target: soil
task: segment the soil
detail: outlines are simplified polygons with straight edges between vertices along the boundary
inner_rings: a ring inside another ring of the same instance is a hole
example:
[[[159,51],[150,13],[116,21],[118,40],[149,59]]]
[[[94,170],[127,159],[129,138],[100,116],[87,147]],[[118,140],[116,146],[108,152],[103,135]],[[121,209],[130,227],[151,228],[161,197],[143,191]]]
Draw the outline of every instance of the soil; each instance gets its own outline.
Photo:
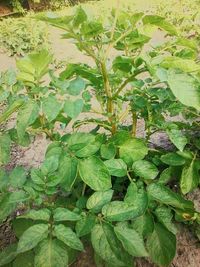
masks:
[[[196,267],[200,266],[200,245],[192,232],[186,227],[182,226],[177,238],[177,254],[173,262],[169,267]],[[12,157],[11,164],[7,165],[10,170],[16,165],[21,165],[27,168],[39,166],[42,161],[43,161],[46,148],[49,142],[43,135],[39,135],[28,148],[24,148],[16,146],[12,147]],[[80,62],[89,64],[93,64],[91,59],[79,52],[73,44],[66,40],[60,39],[61,31],[50,27],[50,39],[52,42],[52,51],[54,54],[56,59],[71,62]],[[15,238],[10,227],[9,221],[8,221],[0,227],[0,248],[2,248],[13,242]],[[93,260],[91,248],[87,248],[85,252],[81,254],[76,262],[71,266],[76,267],[94,267],[96,266]],[[15,68],[15,59],[7,56],[6,54],[0,53],[0,71],[4,71],[10,67]],[[169,143],[168,140],[164,134],[155,134],[152,139],[152,142],[157,145],[163,147],[169,147]],[[198,189],[188,196],[189,198],[195,201],[195,205],[200,209],[200,190]],[[136,267],[154,267],[156,266],[142,259],[141,259],[136,262]],[[139,121],[137,135],[142,137],[144,133],[144,125],[142,121]],[[158,40],[162,41],[163,36],[159,35],[156,35],[154,40],[158,41]],[[8,123],[7,127],[11,127],[14,122],[15,124],[15,118]],[[84,127],[83,130],[87,130]]]

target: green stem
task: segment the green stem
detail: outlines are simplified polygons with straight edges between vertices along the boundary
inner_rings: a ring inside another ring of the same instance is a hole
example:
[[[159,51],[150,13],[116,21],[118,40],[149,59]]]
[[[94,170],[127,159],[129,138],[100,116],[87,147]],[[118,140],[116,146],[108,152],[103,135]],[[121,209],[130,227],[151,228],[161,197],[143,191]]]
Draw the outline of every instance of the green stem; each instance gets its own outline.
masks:
[[[132,137],[136,137],[137,122],[137,116],[136,112],[132,111]]]

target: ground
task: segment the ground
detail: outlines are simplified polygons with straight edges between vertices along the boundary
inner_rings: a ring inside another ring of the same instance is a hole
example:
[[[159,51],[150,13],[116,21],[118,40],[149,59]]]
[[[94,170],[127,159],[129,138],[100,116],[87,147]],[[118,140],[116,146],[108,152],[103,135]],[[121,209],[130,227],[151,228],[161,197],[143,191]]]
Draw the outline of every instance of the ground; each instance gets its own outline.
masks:
[[[177,251],[177,255],[170,267],[196,267],[200,266],[200,245],[197,240],[187,227],[182,227],[179,236],[178,234]],[[49,142],[41,135],[36,137],[34,143],[28,148],[13,147],[12,156],[12,161],[8,168],[12,168],[16,165],[22,165],[28,168],[32,166],[38,166],[43,161],[45,150]],[[73,44],[66,40],[60,39],[60,30],[50,28],[50,40],[52,43],[52,51],[56,59],[71,62],[80,62],[90,64],[92,64],[91,59],[79,52]],[[92,257],[92,251],[89,247],[86,252],[82,253],[77,262],[72,265],[75,267],[95,267]],[[10,243],[14,238],[10,229],[9,224],[5,224],[0,229],[0,239],[5,241],[0,243],[1,247]],[[0,53],[0,71],[4,71],[10,67],[15,68],[15,59],[6,55],[8,54]],[[153,140],[157,145],[165,146],[168,144],[165,136],[161,135],[155,135]],[[196,201],[196,205],[200,206],[200,193],[198,189],[189,197]],[[151,264],[144,260],[137,260],[137,267],[155,267]],[[141,137],[143,133],[143,125],[140,121],[138,133]],[[153,40],[161,41],[164,36],[157,34]],[[9,128],[13,122],[12,119],[8,124]]]

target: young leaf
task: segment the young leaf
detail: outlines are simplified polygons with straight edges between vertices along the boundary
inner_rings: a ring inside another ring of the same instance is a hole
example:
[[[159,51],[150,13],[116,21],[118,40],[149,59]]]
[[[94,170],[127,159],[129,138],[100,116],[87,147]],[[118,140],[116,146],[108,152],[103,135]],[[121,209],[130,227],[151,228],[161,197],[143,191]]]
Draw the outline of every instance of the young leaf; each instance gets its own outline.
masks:
[[[198,186],[199,182],[199,168],[198,168],[195,160],[192,160],[192,161],[188,167],[188,165],[184,166],[183,170],[182,171],[180,183],[181,190],[183,194],[187,194],[188,193]]]
[[[46,224],[37,224],[33,226],[32,226],[26,230],[20,238],[19,241],[17,251],[17,253],[22,253],[30,250],[36,246],[37,246],[37,244],[47,237],[48,233],[48,225]]]
[[[124,177],[127,173],[127,166],[123,160],[121,159],[109,159],[111,160],[104,161],[104,163],[106,166],[110,174],[110,175],[118,177]]]
[[[152,163],[145,160],[141,160],[134,162],[132,168],[136,175],[144,179],[148,180],[152,180],[156,178],[159,172],[156,166]]]
[[[24,218],[34,220],[49,221],[51,213],[50,210],[49,210],[45,208],[44,209],[36,210],[31,210],[24,214],[20,216],[20,218]]]
[[[172,130],[168,130],[167,133],[172,143],[181,151],[183,151],[188,141],[186,137],[180,130],[176,129],[170,129]]]
[[[83,160],[79,160],[78,168],[81,179],[90,187],[94,190],[97,191],[104,191],[110,189],[112,185],[111,184],[111,178],[109,173],[106,167],[103,163],[98,157],[93,156]]]
[[[65,226],[61,224],[57,225],[56,225],[54,229],[54,236],[58,237],[57,238],[68,246],[76,250],[82,251],[84,249],[83,246],[83,245],[80,240],[76,235],[71,229],[71,228]]]
[[[119,240],[122,242],[123,246],[129,254],[135,257],[147,257],[148,255],[148,254],[144,245],[144,241],[142,237],[133,229],[127,228],[129,227],[123,227],[117,226],[113,228]]]
[[[47,118],[48,121],[50,122],[54,120],[58,115],[62,108],[62,104],[55,98],[57,97],[53,95],[49,95],[47,98],[46,97],[42,103],[42,110],[44,114]]]
[[[186,200],[180,195],[179,194],[174,192],[167,187],[161,184],[156,183],[152,183],[154,184],[150,184],[147,188],[147,191],[150,197],[151,197],[157,201],[166,205],[169,205],[179,209],[188,210],[186,209],[192,210],[194,209],[194,205],[192,201]]]
[[[119,260],[118,259],[113,252],[108,242],[102,226],[103,225],[100,225],[96,224],[92,230],[91,235],[91,239],[92,245],[96,253],[105,261],[114,265],[115,266],[124,266],[124,263]]]
[[[76,227],[75,227],[77,235],[79,236],[77,237],[81,237],[86,235],[90,233],[95,224],[96,220],[96,217],[95,216],[91,214],[88,214],[83,216],[82,215],[81,220],[80,220],[76,223]]]
[[[19,166],[17,166],[17,167],[13,169],[9,176],[9,182],[11,186],[15,188],[19,188],[22,187],[26,180],[26,172],[23,167]]]
[[[71,191],[73,185],[76,179],[77,175],[77,170],[78,162],[76,158],[68,157],[63,157],[60,162],[60,164],[58,169],[58,173],[61,178],[61,184],[62,188],[63,188],[67,191]]]
[[[64,245],[63,243],[56,239],[50,239],[50,238],[42,241],[36,251],[35,260],[35,267],[66,267],[68,264],[68,256],[67,249]]]
[[[86,206],[88,207],[86,208],[94,212],[100,212],[103,206],[111,201],[113,194],[113,190],[110,190],[106,191],[99,191],[94,193],[88,198]]]
[[[121,158],[129,165],[138,160],[140,160],[144,158],[147,154],[148,153],[148,149],[146,145],[143,140],[134,138],[133,138],[126,141],[121,145],[120,146],[119,150],[120,158]]]
[[[160,266],[169,266],[169,265],[175,256],[176,252],[176,238],[174,234],[173,234],[169,231],[163,226],[161,224],[157,223],[158,224],[155,224],[154,232],[147,238],[147,248],[152,261]]]
[[[65,208],[56,208],[53,213],[53,217],[54,221],[76,221],[81,219],[81,216]]]
[[[10,245],[7,247],[1,252],[0,253],[0,266],[3,266],[13,261],[17,255],[17,244],[14,244]]]

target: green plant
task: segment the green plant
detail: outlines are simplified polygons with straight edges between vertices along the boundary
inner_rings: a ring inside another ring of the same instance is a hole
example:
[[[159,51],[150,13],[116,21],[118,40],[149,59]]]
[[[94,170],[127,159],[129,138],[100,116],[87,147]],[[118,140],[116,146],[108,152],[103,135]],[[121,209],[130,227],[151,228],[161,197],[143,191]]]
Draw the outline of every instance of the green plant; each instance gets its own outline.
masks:
[[[48,33],[47,29],[44,24],[40,22],[36,22],[29,18],[21,19],[6,19],[0,22],[0,47],[4,49],[11,55],[20,55],[24,56],[27,53],[34,51],[38,51],[44,48],[48,48],[49,44],[48,37]]]
[[[73,39],[78,48],[94,60],[95,68],[85,64],[68,64],[66,69],[56,77],[53,69],[48,69],[53,57],[45,50],[32,54],[18,61],[17,81],[11,80],[9,93],[5,94],[7,81],[2,82],[1,95],[5,95],[3,101],[8,107],[0,117],[0,122],[6,121],[12,113],[17,112],[16,126],[12,129],[4,130],[0,137],[0,161],[3,167],[9,160],[9,148],[12,142],[27,146],[34,135],[43,132],[51,141],[46,152],[45,159],[40,167],[26,171],[18,166],[10,173],[2,170],[0,174],[1,204],[0,215],[1,221],[18,209],[20,215],[13,215],[12,224],[19,242],[3,251],[0,260],[0,266],[25,260],[26,264],[37,267],[64,266],[72,262],[74,250],[82,251],[85,240],[90,241],[93,247],[97,266],[134,266],[134,257],[148,257],[159,266],[168,266],[174,258],[176,251],[176,235],[178,222],[193,226],[198,232],[199,214],[194,208],[194,204],[182,196],[199,185],[199,143],[192,135],[199,127],[197,119],[199,110],[199,64],[192,58],[185,58],[185,50],[197,51],[197,47],[192,42],[182,38],[175,28],[161,17],[139,13],[135,14],[114,10],[110,18],[104,23],[100,20],[89,20],[84,10],[80,7],[73,16],[60,18],[54,15],[40,18],[66,31],[63,37]],[[151,136],[158,131],[165,131],[174,146],[171,152],[162,148],[151,146]],[[147,46],[152,37],[147,34],[158,28],[164,30],[169,37],[165,43],[156,47]],[[146,139],[140,139],[136,137],[137,120],[141,118],[145,121]],[[190,121],[167,121],[167,115],[172,118],[179,113]],[[79,126],[90,123],[94,125],[90,132],[79,132]],[[173,184],[178,185],[180,176],[181,191],[177,192],[173,191]],[[49,85],[44,85],[44,76],[49,73],[51,80]],[[89,117],[80,121],[78,115],[87,111]],[[98,108],[93,100],[94,96],[99,104]],[[58,122],[64,131],[58,131]],[[112,58],[113,50],[116,56]]]

